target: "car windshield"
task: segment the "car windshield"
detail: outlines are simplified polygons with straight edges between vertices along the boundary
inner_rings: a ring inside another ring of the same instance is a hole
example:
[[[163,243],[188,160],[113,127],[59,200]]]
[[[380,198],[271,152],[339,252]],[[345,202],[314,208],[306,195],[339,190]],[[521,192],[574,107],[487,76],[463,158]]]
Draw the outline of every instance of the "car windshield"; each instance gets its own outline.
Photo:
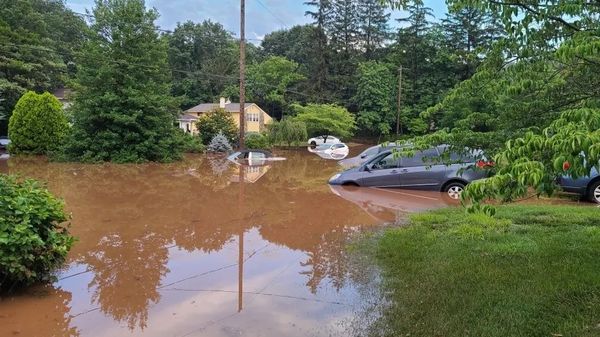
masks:
[[[329,144],[324,144],[317,146],[316,149],[319,150],[324,150],[328,149],[333,145]]]
[[[377,145],[379,146],[374,146],[367,149],[363,151],[360,155],[361,158],[366,158],[376,154],[379,153],[381,146]]]
[[[229,156],[228,157],[229,160],[234,160],[238,159],[239,155],[240,157],[241,152],[236,152],[234,153]]]

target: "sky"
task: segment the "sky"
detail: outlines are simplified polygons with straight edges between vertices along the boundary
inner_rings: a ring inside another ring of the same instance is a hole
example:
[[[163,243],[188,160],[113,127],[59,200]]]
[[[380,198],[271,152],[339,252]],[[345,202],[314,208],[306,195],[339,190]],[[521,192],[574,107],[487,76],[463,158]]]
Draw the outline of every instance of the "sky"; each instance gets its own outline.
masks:
[[[240,0],[146,0],[146,5],[157,9],[160,14],[157,24],[163,29],[172,30],[178,22],[183,22],[189,20],[196,22],[201,22],[208,19],[222,24],[228,31],[233,32],[236,36],[239,31],[239,18]],[[306,0],[246,0],[246,34],[248,39],[256,43],[268,33],[277,30],[288,28],[296,25],[309,23],[310,19],[303,14],[309,8],[303,4]],[[91,10],[94,0],[66,0],[67,5],[76,12],[85,13],[86,8]],[[425,0],[425,4],[433,9],[436,17],[440,18],[444,16],[446,12],[445,0]],[[391,13],[391,19],[400,18],[404,16],[402,12],[396,11]],[[390,19],[390,24],[394,23]]]

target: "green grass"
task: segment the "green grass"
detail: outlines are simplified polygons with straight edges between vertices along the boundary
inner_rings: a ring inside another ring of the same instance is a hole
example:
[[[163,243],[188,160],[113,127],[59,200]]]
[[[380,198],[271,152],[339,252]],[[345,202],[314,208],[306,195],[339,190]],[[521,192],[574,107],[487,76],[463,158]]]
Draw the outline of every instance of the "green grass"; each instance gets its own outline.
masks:
[[[530,206],[500,206],[495,218],[474,214],[467,214],[461,209],[446,209],[412,216],[411,223],[407,227],[387,230],[376,242],[375,257],[383,272],[382,287],[390,304],[382,307],[382,317],[371,329],[372,335],[404,336],[600,336],[600,209],[592,207]]]

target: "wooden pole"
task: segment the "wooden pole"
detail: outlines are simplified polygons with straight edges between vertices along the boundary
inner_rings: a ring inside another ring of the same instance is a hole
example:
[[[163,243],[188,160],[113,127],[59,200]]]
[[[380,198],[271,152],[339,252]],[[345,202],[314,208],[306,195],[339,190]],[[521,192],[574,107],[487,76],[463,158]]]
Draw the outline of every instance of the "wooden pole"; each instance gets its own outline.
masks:
[[[239,125],[240,123],[239,132],[240,130],[239,139],[239,145],[240,149],[245,149],[245,139],[244,141],[245,133],[245,56],[246,58],[245,51],[245,0],[240,0],[241,9],[240,18],[240,57],[239,61],[240,71],[240,104]]]
[[[401,105],[402,85],[402,69],[403,71],[402,64],[399,68],[398,81],[398,88],[397,109],[397,114],[396,129],[396,133],[398,136],[401,132],[400,116],[401,114]]]

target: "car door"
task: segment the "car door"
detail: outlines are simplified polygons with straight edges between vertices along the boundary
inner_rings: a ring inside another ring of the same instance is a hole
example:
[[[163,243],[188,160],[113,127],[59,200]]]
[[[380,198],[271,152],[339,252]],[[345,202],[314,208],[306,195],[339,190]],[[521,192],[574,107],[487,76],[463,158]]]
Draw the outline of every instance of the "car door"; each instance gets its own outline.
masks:
[[[397,187],[399,183],[399,171],[398,167],[399,163],[399,158],[392,153],[389,153],[376,157],[372,162],[368,164],[369,169],[364,171],[361,180],[361,186],[378,187]]]
[[[423,151],[417,151],[413,157],[403,157],[400,162],[399,174],[399,186],[404,188],[423,189],[439,189],[445,180],[446,172],[446,164],[436,162],[435,159],[439,157],[439,151],[435,148],[434,148]]]

